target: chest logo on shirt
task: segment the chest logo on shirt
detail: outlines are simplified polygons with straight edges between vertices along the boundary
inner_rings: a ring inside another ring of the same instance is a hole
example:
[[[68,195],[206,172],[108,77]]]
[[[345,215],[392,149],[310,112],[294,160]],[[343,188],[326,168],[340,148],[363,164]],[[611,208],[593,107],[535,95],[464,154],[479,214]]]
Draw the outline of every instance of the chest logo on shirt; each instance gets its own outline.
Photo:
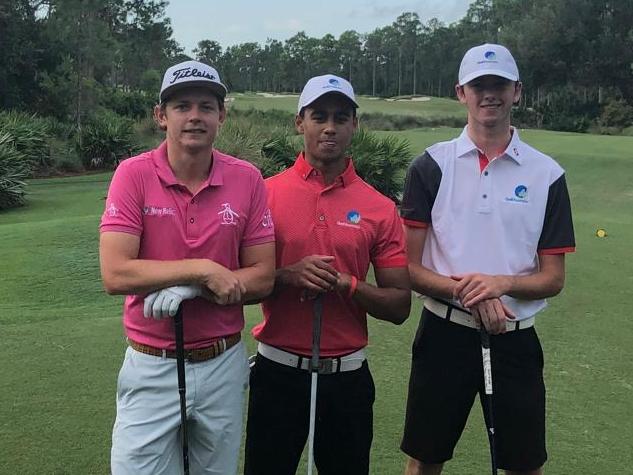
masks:
[[[222,209],[216,214],[220,215],[222,221],[221,222],[222,225],[237,225],[237,220],[239,217],[239,215],[231,209],[230,203],[222,203]]]
[[[361,229],[359,224],[361,220],[361,216],[359,212],[355,210],[349,210],[346,215],[346,219],[344,222],[339,220],[336,224],[340,226],[353,227],[351,228]]]
[[[175,216],[176,212],[175,208],[156,206],[153,205],[143,206],[143,215],[148,216],[156,216],[160,217],[165,216]]]
[[[526,203],[528,202],[528,190],[527,186],[521,184],[517,186],[514,190],[514,195],[509,197],[505,197],[505,201],[517,202]]]

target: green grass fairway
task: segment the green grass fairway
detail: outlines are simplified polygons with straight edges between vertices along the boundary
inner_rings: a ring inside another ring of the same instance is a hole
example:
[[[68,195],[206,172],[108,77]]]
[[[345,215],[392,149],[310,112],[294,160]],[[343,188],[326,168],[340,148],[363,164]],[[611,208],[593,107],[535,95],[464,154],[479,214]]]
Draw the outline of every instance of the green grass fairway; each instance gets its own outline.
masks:
[[[408,115],[428,117],[466,117],[465,111],[458,101],[445,98],[430,97],[426,100],[420,101],[412,101],[407,99],[399,100],[391,100],[359,96],[357,100],[360,106],[359,113],[375,113]],[[236,94],[229,96],[233,99],[228,106],[240,109],[247,109],[251,108],[263,110],[277,109],[296,113],[299,95],[276,95],[267,97],[261,94],[247,93],[249,94]]]
[[[110,174],[30,181],[28,207],[0,214],[0,362],[0,474],[107,474],[117,375],[125,347],[120,315],[122,298],[106,296],[101,287],[98,266],[98,226]],[[545,352],[548,407],[548,474],[630,474],[633,463],[631,415],[633,411],[633,321],[628,301],[633,283],[631,268],[633,233],[633,191],[631,187],[633,138],[524,131],[521,137],[557,158],[566,169],[574,207],[578,252],[567,257],[568,275],[565,291],[539,316],[537,325]],[[421,302],[416,299],[410,319],[400,327],[372,320],[370,324],[370,363],[377,387],[372,473],[379,475],[401,474],[405,457],[398,450],[403,423],[411,344],[417,325]],[[444,470],[447,475],[465,475],[489,473],[487,440],[480,411],[476,406],[453,459]],[[457,135],[457,129],[399,131],[419,153],[431,143]],[[261,318],[258,307],[250,307],[247,312],[247,330]],[[601,239],[594,236],[597,226],[605,228],[609,236]],[[251,351],[255,342],[245,333]]]

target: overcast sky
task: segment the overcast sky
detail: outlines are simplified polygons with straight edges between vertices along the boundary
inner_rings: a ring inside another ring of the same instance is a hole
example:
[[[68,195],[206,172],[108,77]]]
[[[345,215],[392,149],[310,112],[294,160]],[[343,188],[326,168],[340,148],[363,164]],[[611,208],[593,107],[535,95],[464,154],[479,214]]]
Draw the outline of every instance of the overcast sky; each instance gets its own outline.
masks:
[[[346,30],[354,30],[360,33],[367,33],[392,23],[402,12],[417,12],[423,24],[434,17],[447,24],[463,18],[471,1],[463,0],[392,1],[386,0],[293,1],[288,0],[170,0],[166,15],[171,18],[175,38],[189,55],[200,40],[207,39],[218,41],[224,49],[228,46],[246,42],[266,43],[267,38],[284,40],[303,30],[310,37],[321,37],[328,33],[337,37]]]

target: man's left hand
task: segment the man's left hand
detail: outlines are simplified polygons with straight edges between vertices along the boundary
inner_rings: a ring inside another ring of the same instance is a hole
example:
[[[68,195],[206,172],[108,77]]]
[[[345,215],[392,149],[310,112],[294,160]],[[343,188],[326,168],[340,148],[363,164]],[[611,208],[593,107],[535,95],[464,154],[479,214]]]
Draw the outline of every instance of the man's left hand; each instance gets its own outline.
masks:
[[[174,286],[165,288],[147,295],[144,301],[144,314],[145,318],[152,318],[158,319],[175,316],[182,301],[195,298],[202,295],[202,287],[194,285],[187,285],[185,286]]]

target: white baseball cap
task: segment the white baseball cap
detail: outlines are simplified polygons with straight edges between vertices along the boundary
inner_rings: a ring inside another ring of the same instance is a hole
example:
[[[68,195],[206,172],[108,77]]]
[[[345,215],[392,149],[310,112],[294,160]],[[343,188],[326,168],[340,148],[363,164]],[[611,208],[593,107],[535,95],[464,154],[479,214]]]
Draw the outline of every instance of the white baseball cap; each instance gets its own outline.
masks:
[[[508,49],[502,45],[486,43],[469,49],[465,54],[461,62],[459,70],[458,81],[461,86],[483,75],[493,75],[502,77],[512,81],[519,81],[519,73],[517,65],[512,55]]]
[[[330,74],[310,78],[305,85],[300,96],[298,106],[298,114],[305,107],[309,105],[326,93],[338,93],[348,98],[353,103],[355,108],[359,107],[355,99],[354,91],[350,82],[340,77]]]
[[[216,69],[206,64],[192,60],[179,63],[167,69],[164,75],[158,101],[162,103],[172,94],[177,91],[189,87],[206,87],[217,96],[224,100],[227,93],[227,88],[221,81],[218,73]]]

